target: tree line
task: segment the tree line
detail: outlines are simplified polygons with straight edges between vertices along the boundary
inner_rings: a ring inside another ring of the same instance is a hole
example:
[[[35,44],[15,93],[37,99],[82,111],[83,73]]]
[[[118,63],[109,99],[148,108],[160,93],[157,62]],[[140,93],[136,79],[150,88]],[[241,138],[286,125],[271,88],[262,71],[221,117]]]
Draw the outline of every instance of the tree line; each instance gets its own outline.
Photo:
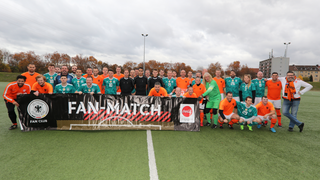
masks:
[[[48,70],[48,66],[51,62],[57,66],[66,65],[70,70],[72,65],[77,65],[78,69],[80,69],[85,73],[87,67],[97,67],[101,73],[103,67],[107,67],[115,72],[116,71],[116,67],[120,66],[122,70],[127,69],[131,70],[139,67],[143,67],[143,62],[137,63],[138,62],[129,61],[125,62],[122,66],[116,63],[114,64],[110,62],[105,62],[98,60],[93,56],[84,56],[80,54],[72,57],[67,54],[57,52],[49,53],[43,55],[39,55],[32,51],[16,53],[12,54],[4,50],[0,50],[0,72],[27,72],[27,65],[31,63],[35,64],[37,69],[36,71],[40,73],[46,73]],[[256,72],[252,71],[247,65],[241,65],[239,61],[235,61],[229,64],[224,70],[219,62],[211,63],[206,67],[199,66],[195,69],[183,62],[177,62],[173,63],[165,62],[161,62],[154,60],[150,60],[147,62],[145,62],[145,68],[150,70],[155,69],[162,69],[166,72],[168,70],[175,70],[179,74],[181,69],[188,71],[196,72],[200,72],[205,68],[211,75],[215,75],[215,70],[220,69],[224,77],[224,73],[229,74],[232,69],[237,73],[237,76],[241,77],[245,74],[249,74],[253,77],[256,77]]]

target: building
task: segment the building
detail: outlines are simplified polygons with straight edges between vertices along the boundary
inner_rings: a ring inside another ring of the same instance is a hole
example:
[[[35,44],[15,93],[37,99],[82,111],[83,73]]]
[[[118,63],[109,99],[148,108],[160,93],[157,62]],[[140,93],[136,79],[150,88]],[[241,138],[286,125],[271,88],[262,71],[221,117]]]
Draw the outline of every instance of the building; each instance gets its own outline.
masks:
[[[304,77],[310,78],[311,75],[312,77],[313,82],[319,82],[320,80],[319,76],[320,74],[320,67],[317,63],[317,65],[290,65],[289,67],[290,71],[293,71],[297,77],[301,78],[299,79],[306,78]]]
[[[289,60],[291,60],[287,57],[273,57],[259,62],[259,70],[264,73],[264,77],[269,78],[271,78],[272,72],[277,72],[281,78],[282,75],[282,77],[286,75],[286,73],[289,69]]]

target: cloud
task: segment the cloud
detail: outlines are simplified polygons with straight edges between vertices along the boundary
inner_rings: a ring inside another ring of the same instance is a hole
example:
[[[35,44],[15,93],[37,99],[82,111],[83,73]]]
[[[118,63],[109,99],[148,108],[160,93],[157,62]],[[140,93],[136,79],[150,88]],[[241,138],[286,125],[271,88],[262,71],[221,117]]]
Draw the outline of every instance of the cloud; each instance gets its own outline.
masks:
[[[284,42],[291,42],[288,48],[288,54],[293,64],[317,64],[320,53],[319,36],[320,25],[316,22],[319,15],[317,7],[319,3],[311,0],[303,1],[290,0],[282,1],[265,0],[257,1],[237,1],[233,0],[217,1],[202,0],[196,1],[170,1],[166,0],[160,1],[151,0],[147,1],[101,1],[97,0],[85,1],[64,1],[60,0],[52,1],[13,1],[5,0],[2,4],[0,15],[1,28],[0,32],[1,48],[6,48],[12,52],[16,52],[32,50],[39,54],[51,53],[55,51],[68,54],[72,56],[76,54],[92,55],[103,61],[121,64],[127,61],[141,62],[143,58],[143,40],[142,33],[150,34],[146,39],[146,60],[155,60],[163,62],[184,62],[190,65],[195,69],[199,66],[205,67],[212,62],[220,62],[224,68],[230,63],[237,60],[252,67],[258,67],[258,62],[268,58],[270,50],[274,49],[274,56],[283,56],[285,49]]]

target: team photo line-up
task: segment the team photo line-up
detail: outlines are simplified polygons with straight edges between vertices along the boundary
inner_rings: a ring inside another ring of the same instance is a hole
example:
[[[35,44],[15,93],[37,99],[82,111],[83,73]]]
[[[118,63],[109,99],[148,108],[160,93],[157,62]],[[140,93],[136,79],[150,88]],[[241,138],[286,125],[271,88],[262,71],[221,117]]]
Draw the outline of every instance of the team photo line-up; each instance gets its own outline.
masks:
[[[246,125],[251,132],[252,126],[257,124],[257,128],[265,127],[270,120],[270,131],[276,133],[275,126],[277,122],[279,128],[282,128],[281,117],[281,96],[283,100],[282,107],[282,114],[290,119],[288,131],[292,132],[295,125],[297,125],[301,133],[305,124],[297,119],[297,114],[300,102],[301,95],[312,89],[312,85],[309,84],[296,77],[292,71],[288,71],[285,77],[279,77],[277,72],[272,72],[272,78],[263,78],[263,73],[258,71],[256,79],[252,79],[250,74],[245,74],[242,80],[236,76],[236,72],[231,70],[229,76],[224,79],[221,76],[221,70],[216,70],[214,79],[204,68],[202,72],[197,72],[194,79],[192,70],[187,73],[183,68],[177,78],[177,72],[172,70],[166,70],[167,77],[164,77],[165,71],[160,69],[159,74],[157,69],[152,69],[152,76],[150,76],[150,70],[143,71],[143,68],[137,68],[130,71],[126,69],[121,73],[121,67],[117,67],[115,72],[104,67],[100,76],[98,68],[94,68],[88,67],[85,74],[74,65],[70,74],[67,66],[55,67],[55,64],[49,64],[48,68],[49,72],[42,75],[36,72],[36,68],[34,64],[29,64],[27,72],[17,76],[16,81],[9,83],[6,87],[3,94],[4,100],[8,111],[8,115],[12,123],[9,130],[17,129],[17,117],[14,109],[20,105],[16,102],[18,94],[28,94],[33,93],[36,97],[40,94],[65,93],[79,93],[119,95],[130,95],[172,97],[197,98],[199,100],[200,118],[200,126],[204,126],[203,121],[205,117],[207,120],[206,126],[210,126],[214,129],[218,127],[223,128],[223,124],[227,124],[230,129],[234,129],[233,124],[239,124],[242,131]],[[267,95],[265,95],[265,89],[267,89]],[[304,89],[300,90],[302,86]]]

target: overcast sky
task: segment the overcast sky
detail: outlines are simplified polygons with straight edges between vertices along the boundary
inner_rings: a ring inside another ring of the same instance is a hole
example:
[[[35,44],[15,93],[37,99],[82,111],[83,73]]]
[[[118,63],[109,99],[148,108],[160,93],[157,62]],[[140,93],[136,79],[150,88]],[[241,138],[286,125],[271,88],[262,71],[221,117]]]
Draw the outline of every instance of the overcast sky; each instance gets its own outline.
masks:
[[[97,59],[110,63],[122,64],[127,61],[141,62],[143,58],[143,40],[142,33],[150,34],[146,39],[146,61],[153,59],[162,62],[184,62],[190,65],[195,69],[200,66],[206,67],[210,63],[220,62],[224,68],[233,61],[237,60],[251,67],[257,67],[260,60],[268,59],[269,53],[273,48],[275,57],[284,56],[285,48],[284,42],[290,42],[287,55],[290,59],[290,64],[320,64],[320,33],[319,12],[320,2],[312,0],[260,0],[245,1],[241,0],[169,0],[149,0],[145,1],[139,0],[119,0],[115,1],[105,0],[75,1],[67,0],[1,0],[0,13],[0,49],[5,49],[13,53],[24,51],[34,51],[38,54],[52,53],[56,51],[71,55],[82,54],[87,56],[94,55]]]

